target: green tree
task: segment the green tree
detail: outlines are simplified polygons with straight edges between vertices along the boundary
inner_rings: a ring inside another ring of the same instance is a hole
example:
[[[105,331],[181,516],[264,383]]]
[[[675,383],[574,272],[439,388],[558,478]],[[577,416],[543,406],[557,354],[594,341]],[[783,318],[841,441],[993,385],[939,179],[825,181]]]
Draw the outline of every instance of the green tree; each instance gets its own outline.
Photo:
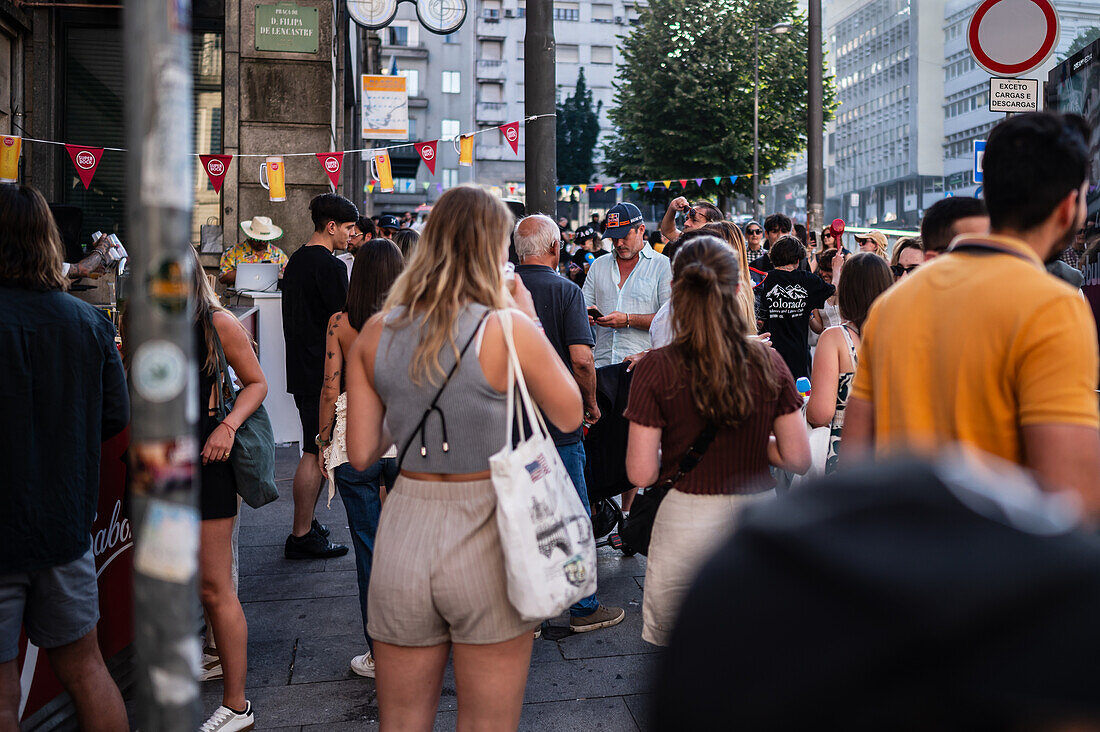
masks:
[[[556,105],[556,156],[558,181],[569,184],[590,182],[595,174],[594,154],[599,131],[598,113],[602,107],[602,101],[594,106],[591,90],[587,87],[583,67],[579,74],[573,94],[563,101],[558,101]]]
[[[1065,54],[1060,55],[1059,62],[1064,61],[1096,40],[1100,38],[1100,27],[1095,26],[1080,31]]]
[[[619,67],[615,105],[608,113],[618,132],[604,148],[606,173],[621,180],[659,180],[739,174],[737,191],[750,191],[753,148],[754,27],[768,28],[781,21],[793,26],[788,35],[760,35],[759,171],[762,180],[804,148],[807,113],[807,21],[797,10],[795,0],[651,0],[633,33],[622,41],[623,64]],[[825,120],[830,119],[836,102],[832,77],[824,78]],[[727,178],[717,187],[720,197],[731,191]]]

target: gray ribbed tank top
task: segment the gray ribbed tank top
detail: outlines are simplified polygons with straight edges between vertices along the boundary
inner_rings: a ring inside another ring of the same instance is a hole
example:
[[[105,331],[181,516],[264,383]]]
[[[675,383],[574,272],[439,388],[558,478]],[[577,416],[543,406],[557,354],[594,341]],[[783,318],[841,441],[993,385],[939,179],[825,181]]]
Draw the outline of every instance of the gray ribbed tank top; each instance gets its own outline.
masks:
[[[398,329],[391,324],[405,311],[398,309],[388,316],[377,348],[374,374],[375,388],[386,408],[386,421],[399,453],[412,440],[401,467],[408,471],[447,474],[474,473],[489,470],[488,458],[501,449],[506,417],[506,395],[495,391],[486,381],[479,361],[477,342],[470,346],[437,403],[438,409],[427,418],[423,434],[425,455],[421,455],[421,436],[416,428],[439,389],[443,377],[436,374],[424,379],[419,387],[411,382],[409,368],[419,337],[421,317]],[[467,304],[457,320],[454,340],[460,352],[474,334],[482,315],[489,309],[479,304]],[[455,361],[455,354],[449,344],[444,344],[439,356],[444,373],[448,373]],[[449,449],[444,451],[444,424]]]

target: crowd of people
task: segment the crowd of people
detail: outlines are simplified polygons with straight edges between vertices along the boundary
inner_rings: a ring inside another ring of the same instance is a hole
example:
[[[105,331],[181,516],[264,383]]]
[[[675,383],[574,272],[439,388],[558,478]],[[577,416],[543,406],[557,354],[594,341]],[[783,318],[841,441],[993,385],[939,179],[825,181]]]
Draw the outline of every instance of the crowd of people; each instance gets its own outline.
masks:
[[[651,235],[636,204],[621,202],[577,229],[539,214],[517,218],[501,201],[478,187],[460,186],[443,193],[422,227],[386,214],[372,221],[334,192],[310,202],[314,234],[288,257],[275,244],[283,230],[262,216],[240,224],[247,240],[224,252],[217,280],[231,286],[240,263],[280,264],[287,387],[300,414],[302,452],[293,480],[294,515],[283,553],[289,561],[346,555],[314,513],[327,478],[345,507],[355,555],[364,644],[349,656],[353,673],[375,678],[382,729],[431,730],[448,660],[453,655],[460,729],[515,729],[519,723],[532,647],[542,627],[516,612],[509,595],[490,464],[510,423],[511,347],[563,465],[587,511],[593,456],[585,434],[602,419],[624,421],[626,489],[614,503],[629,528],[649,520],[641,638],[666,648],[656,679],[653,718],[657,729],[750,725],[785,679],[758,677],[781,638],[848,579],[849,553],[885,554],[900,495],[917,508],[898,535],[917,556],[936,535],[935,512],[972,511],[947,522],[960,543],[985,518],[1035,534],[1015,551],[1038,562],[1048,538],[1076,531],[1073,518],[1059,531],[1035,528],[1055,520],[1042,491],[1059,496],[1059,515],[1094,519],[1100,509],[1100,362],[1094,304],[1077,289],[1100,268],[1100,229],[1087,226],[1089,129],[1079,117],[1034,112],[1009,118],[990,133],[984,159],[985,199],[945,198],[925,210],[919,235],[890,241],[881,230],[848,231],[840,218],[813,232],[778,213],[737,226],[710,202],[675,198]],[[125,729],[125,711],[95,643],[95,573],[87,538],[97,488],[99,443],[127,423],[126,375],[110,329],[91,308],[66,295],[58,232],[41,195],[26,186],[1,186],[0,217],[0,400],[32,426],[4,421],[4,456],[19,490],[0,489],[0,729],[18,729],[19,682],[14,666],[20,629],[47,652],[86,729]],[[258,717],[247,697],[247,622],[235,589],[232,536],[239,505],[230,459],[238,429],[263,402],[268,385],[247,333],[221,303],[195,258],[192,304],[201,458],[200,594],[209,629],[208,676],[223,678],[223,702],[202,727],[203,732],[250,730]],[[1020,705],[1013,722],[1100,718],[1095,699],[1069,683]],[[628,610],[603,604],[595,593],[568,609],[572,632],[599,631],[621,623]],[[910,688],[892,655],[868,659],[848,677]],[[890,592],[920,571],[908,563],[895,573],[864,571],[852,593]],[[1100,579],[1100,549],[1082,539],[1072,555],[1080,575]],[[1011,616],[982,616],[1027,631],[1042,603],[1022,602]],[[624,405],[600,408],[599,383],[608,377],[629,388]],[[914,456],[895,487],[872,462]],[[958,696],[926,700],[922,718],[944,722]],[[972,466],[979,460],[998,459],[1011,491]],[[1097,609],[1094,590],[1069,620],[1074,631]],[[924,601],[931,616],[952,605],[949,591]],[[830,705],[824,717],[859,719],[863,713]],[[715,684],[729,677],[748,681],[717,694]],[[729,626],[729,605],[753,621]],[[65,436],[66,450],[52,449],[44,435]],[[791,696],[808,705],[814,694],[796,686]],[[816,549],[807,570],[800,537]],[[236,395],[230,410],[219,409],[226,388]],[[942,467],[959,450],[967,467]],[[858,694],[837,696],[838,704],[859,705]],[[847,526],[867,545],[845,544]],[[746,608],[780,608],[768,619]],[[61,368],[77,352],[81,370]],[[881,651],[901,658],[900,642]],[[827,476],[818,488],[802,475]]]

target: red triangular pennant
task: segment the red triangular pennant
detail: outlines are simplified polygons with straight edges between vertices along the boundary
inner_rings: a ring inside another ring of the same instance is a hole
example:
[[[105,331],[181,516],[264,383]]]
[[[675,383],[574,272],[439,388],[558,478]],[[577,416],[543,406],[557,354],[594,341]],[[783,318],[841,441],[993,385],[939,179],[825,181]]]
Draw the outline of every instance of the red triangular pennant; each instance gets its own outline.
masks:
[[[519,122],[517,121],[500,126],[501,132],[512,148],[514,153],[518,155],[519,126]]]
[[[205,171],[216,193],[220,193],[230,162],[233,158],[233,154],[223,154],[221,155],[200,155],[200,160]]]
[[[432,141],[415,143],[414,147],[433,176],[435,174],[436,156],[438,139]]]
[[[679,179],[679,183],[680,183],[682,189],[686,190],[687,184],[687,179]]]
[[[65,146],[76,169],[79,177],[86,189],[90,188],[90,184],[105,148],[66,144]]]
[[[327,153],[316,153],[316,156],[322,165],[331,182],[334,189],[338,186],[344,152],[329,152]]]

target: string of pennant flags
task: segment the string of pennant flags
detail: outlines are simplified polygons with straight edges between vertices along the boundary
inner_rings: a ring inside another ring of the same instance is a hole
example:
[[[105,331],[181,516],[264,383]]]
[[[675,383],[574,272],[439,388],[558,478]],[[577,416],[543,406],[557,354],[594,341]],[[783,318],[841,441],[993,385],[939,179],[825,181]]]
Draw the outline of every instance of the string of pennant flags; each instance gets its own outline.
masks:
[[[362,148],[327,152],[191,154],[199,159],[216,193],[220,192],[230,165],[234,158],[265,158],[269,176],[279,171],[286,157],[316,157],[335,188],[338,184],[345,154],[354,153],[370,153],[372,180],[367,189],[372,193],[377,183],[381,192],[392,192],[393,188],[389,151],[401,148],[413,147],[431,174],[435,175],[440,142],[452,142],[457,153],[459,166],[471,166],[473,162],[473,144],[475,136],[497,129],[517,156],[520,125],[540,118],[557,116],[551,113],[530,116],[502,125],[459,134],[451,138],[401,143],[374,148]],[[17,136],[0,136],[0,158],[17,162],[23,142],[61,146],[65,147],[84,187],[89,189],[97,168],[105,151],[126,153],[126,148],[99,147]],[[15,174],[4,172],[4,180]],[[437,190],[442,191],[442,183],[436,183]],[[423,183],[425,191],[431,185]]]
[[[705,182],[711,179],[717,186],[727,179],[734,186],[739,178],[752,178],[752,173],[735,175],[661,180],[637,181],[587,184],[565,184],[556,186],[556,192],[570,194],[578,191],[582,194],[588,190],[596,192],[607,190],[619,190],[628,187],[635,192],[644,187],[647,192],[651,192],[659,185],[663,185],[665,189],[672,191],[673,186],[678,184],[681,189],[686,192],[693,182],[696,188],[702,189]]]

